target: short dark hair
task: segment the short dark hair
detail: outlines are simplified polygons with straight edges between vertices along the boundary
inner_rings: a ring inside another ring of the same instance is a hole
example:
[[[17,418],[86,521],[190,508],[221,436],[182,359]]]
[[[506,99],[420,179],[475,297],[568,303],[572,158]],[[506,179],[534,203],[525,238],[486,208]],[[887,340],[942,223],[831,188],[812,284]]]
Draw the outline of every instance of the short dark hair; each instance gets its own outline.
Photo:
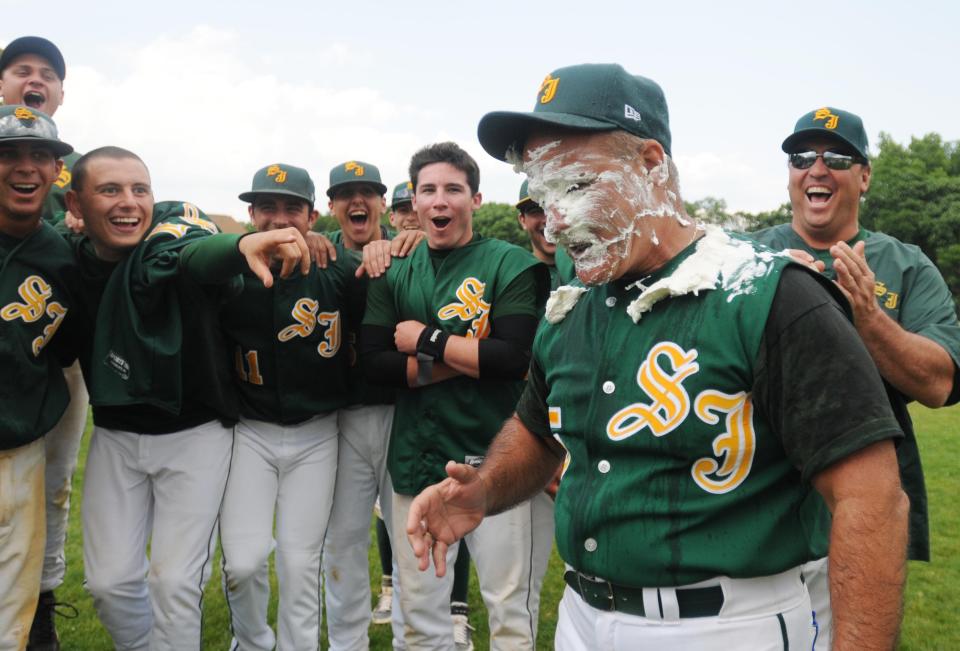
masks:
[[[476,161],[463,149],[453,142],[442,142],[424,147],[415,153],[411,159],[409,170],[409,175],[416,192],[419,171],[426,166],[435,163],[447,163],[465,173],[472,194],[476,195],[479,190],[480,174]]]
[[[85,154],[78,159],[71,170],[71,186],[73,190],[80,191],[86,180],[87,172],[87,167],[90,161],[100,158],[125,159],[125,158],[137,160],[146,167],[141,158],[129,150],[114,146],[105,146],[93,150]]]

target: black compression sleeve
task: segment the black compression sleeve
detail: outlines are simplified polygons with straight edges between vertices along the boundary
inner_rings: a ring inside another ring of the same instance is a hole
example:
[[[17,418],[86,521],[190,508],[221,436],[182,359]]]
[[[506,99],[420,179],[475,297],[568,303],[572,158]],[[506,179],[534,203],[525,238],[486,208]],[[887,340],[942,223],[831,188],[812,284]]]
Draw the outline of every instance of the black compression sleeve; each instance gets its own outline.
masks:
[[[399,387],[407,387],[406,369],[408,356],[396,350],[394,343],[394,330],[388,327],[372,325],[363,325],[360,330],[360,345],[361,366],[365,379],[372,384]]]
[[[788,456],[807,481],[819,472],[844,457],[877,441],[902,436],[892,412],[879,374],[859,336],[840,306],[811,273],[797,267],[789,267],[784,271],[768,317],[757,358],[754,387],[754,403],[758,413],[764,415],[780,438]]]
[[[529,366],[532,345],[538,322],[536,317],[525,315],[510,315],[492,319],[492,328],[491,337],[481,340],[478,345],[479,378],[483,380],[522,380]]]

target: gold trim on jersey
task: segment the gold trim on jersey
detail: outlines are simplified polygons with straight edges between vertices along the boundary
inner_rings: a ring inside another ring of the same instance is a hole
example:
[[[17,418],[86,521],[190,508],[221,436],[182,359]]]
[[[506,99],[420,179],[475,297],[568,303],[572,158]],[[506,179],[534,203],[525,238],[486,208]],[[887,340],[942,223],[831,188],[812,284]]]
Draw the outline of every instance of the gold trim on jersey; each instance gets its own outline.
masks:
[[[23,299],[23,303],[12,301],[0,310],[0,317],[9,322],[21,318],[26,324],[35,322],[45,315],[53,320],[44,327],[41,335],[33,339],[31,343],[32,354],[37,357],[59,328],[68,310],[60,303],[56,301],[48,301],[52,296],[53,292],[51,287],[40,275],[29,275],[18,287],[18,294]]]

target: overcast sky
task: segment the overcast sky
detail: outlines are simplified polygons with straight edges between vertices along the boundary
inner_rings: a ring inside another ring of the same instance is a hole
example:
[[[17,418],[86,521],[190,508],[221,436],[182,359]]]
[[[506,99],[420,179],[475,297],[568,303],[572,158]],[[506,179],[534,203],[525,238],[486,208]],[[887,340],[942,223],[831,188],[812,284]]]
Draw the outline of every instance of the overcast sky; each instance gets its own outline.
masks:
[[[405,179],[410,154],[424,144],[452,138],[478,158],[485,201],[514,202],[522,179],[483,151],[476,138],[477,120],[489,110],[532,110],[539,82],[554,68],[582,62],[619,62],[630,72],[654,78],[664,88],[670,109],[673,146],[685,199],[719,196],[733,209],[767,211],[787,200],[785,158],[778,147],[800,114],[827,104],[861,114],[873,144],[882,130],[902,142],[935,130],[948,140],[960,140],[960,86],[958,82],[960,3],[952,2],[860,2],[563,2],[327,2],[291,0],[215,3],[162,0],[149,7],[133,1],[36,4],[1,0],[0,45],[25,34],[45,36],[59,45],[67,61],[66,98],[55,117],[64,139],[82,152],[107,143],[131,148],[150,166],[157,199],[189,199],[206,211],[245,216],[247,208],[235,196],[248,188],[255,169],[279,161],[308,168],[322,197],[332,165],[355,158],[377,165],[389,187]]]

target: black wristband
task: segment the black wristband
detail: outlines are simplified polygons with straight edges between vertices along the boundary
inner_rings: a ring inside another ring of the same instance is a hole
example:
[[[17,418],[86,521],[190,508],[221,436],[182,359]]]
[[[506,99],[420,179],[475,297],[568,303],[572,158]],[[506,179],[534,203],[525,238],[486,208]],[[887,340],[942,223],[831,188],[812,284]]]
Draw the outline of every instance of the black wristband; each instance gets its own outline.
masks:
[[[418,340],[416,348],[418,355],[425,355],[437,361],[442,361],[445,347],[450,334],[436,328],[425,327]]]

